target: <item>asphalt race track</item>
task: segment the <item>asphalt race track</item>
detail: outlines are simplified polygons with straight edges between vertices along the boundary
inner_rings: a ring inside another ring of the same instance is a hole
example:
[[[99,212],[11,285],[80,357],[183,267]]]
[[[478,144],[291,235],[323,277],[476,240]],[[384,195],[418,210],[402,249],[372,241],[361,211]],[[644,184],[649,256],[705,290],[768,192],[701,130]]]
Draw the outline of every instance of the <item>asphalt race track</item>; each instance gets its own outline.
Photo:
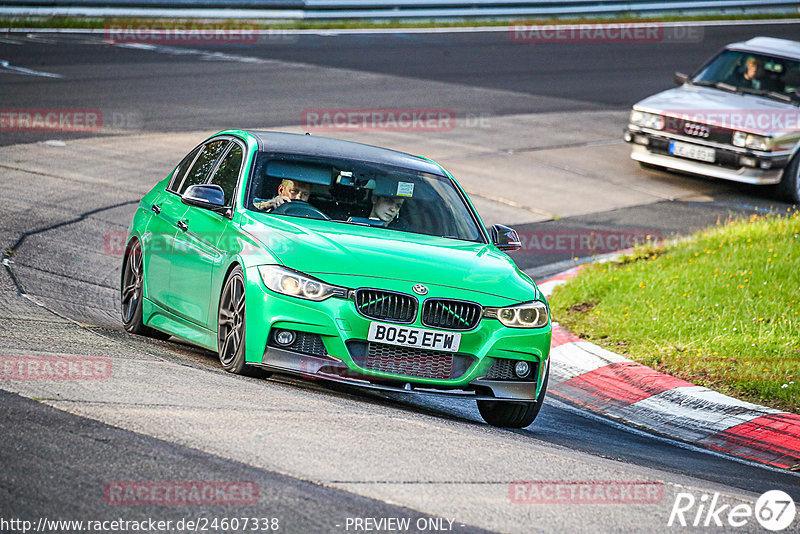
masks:
[[[0,380],[0,467],[0,532],[21,532],[1,520],[69,520],[154,519],[174,522],[166,531],[187,532],[177,521],[236,517],[278,519],[281,532],[483,532],[656,532],[665,530],[678,492],[719,497],[720,504],[753,506],[761,492],[780,488],[800,503],[800,476],[733,459],[628,428],[549,397],[536,423],[521,431],[486,427],[471,401],[376,394],[276,375],[266,380],[233,376],[221,370],[214,354],[173,341],[154,341],[125,334],[117,317],[120,244],[139,198],[203,137],[230,126],[305,131],[304,109],[450,109],[457,120],[453,128],[441,131],[315,132],[413,152],[436,158],[461,180],[487,223],[511,223],[525,236],[562,232],[644,232],[665,237],[679,235],[732,216],[790,208],[761,189],[639,169],[620,138],[631,103],[671,84],[673,70],[690,71],[725,43],[758,35],[797,38],[800,24],[703,26],[699,43],[517,43],[506,32],[353,34],[329,32],[274,35],[252,44],[221,43],[198,46],[108,44],[97,34],[1,33],[0,104],[3,110],[96,110],[103,116],[102,127],[86,133],[0,129],[0,243],[5,253],[0,278],[0,357],[73,355],[109,359],[110,375],[103,380],[39,381]],[[663,491],[655,502],[631,504],[532,504],[512,499],[514,481],[648,482]],[[237,482],[258,488],[256,499],[243,504],[123,505],[103,492],[116,483]],[[528,248],[512,256],[539,281],[588,254],[566,249],[541,251]],[[355,518],[409,518],[408,530],[358,527]],[[763,532],[753,518],[736,532]],[[691,531],[731,531],[711,524]],[[210,532],[238,531],[230,525]],[[39,531],[68,531],[51,525]]]

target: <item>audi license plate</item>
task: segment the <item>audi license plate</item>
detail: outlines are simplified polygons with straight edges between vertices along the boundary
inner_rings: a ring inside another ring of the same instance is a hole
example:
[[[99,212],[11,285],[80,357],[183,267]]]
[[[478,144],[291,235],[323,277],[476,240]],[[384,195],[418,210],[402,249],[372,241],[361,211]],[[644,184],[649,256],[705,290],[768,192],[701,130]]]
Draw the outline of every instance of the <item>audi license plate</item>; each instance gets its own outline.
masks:
[[[713,149],[675,141],[671,141],[669,147],[669,153],[678,156],[706,162],[713,163],[715,160],[715,150]]]
[[[402,346],[453,352],[458,351],[461,337],[461,333],[446,332],[394,325],[389,325],[375,322],[371,322],[367,339],[371,341]]]

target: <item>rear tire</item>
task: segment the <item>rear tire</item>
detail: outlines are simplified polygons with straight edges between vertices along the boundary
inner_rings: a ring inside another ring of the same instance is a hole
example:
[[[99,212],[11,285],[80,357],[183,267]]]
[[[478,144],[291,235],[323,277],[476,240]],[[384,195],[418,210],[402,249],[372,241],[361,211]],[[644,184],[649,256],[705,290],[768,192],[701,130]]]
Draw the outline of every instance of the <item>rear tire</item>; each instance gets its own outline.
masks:
[[[171,335],[144,325],[143,320],[143,289],[144,285],[143,256],[140,242],[134,238],[127,247],[123,263],[120,290],[121,316],[125,330],[131,333],[161,340],[167,340]]]
[[[533,402],[496,401],[482,400],[477,401],[478,408],[481,415],[485,422],[493,426],[507,428],[524,428],[530,425],[537,417],[543,403],[549,379],[549,365],[548,371],[543,383],[537,400]]]
[[[778,185],[778,194],[784,199],[795,204],[800,204],[800,154],[797,154],[783,172],[781,181]]]

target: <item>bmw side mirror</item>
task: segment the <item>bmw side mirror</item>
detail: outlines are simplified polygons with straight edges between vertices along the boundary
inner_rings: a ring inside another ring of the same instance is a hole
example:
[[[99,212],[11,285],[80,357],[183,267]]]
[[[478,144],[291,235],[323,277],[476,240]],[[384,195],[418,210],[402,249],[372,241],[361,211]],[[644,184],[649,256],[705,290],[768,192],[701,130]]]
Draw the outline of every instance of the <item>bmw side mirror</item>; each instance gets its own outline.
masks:
[[[674,83],[677,85],[682,85],[688,82],[689,78],[690,77],[686,74],[678,72],[674,72]]]
[[[491,235],[492,241],[500,250],[509,251],[518,250],[522,245],[517,232],[513,229],[502,225],[496,224],[491,227]]]
[[[181,198],[182,203],[189,205],[220,212],[226,212],[224,193],[221,187],[215,184],[197,184],[188,187]]]

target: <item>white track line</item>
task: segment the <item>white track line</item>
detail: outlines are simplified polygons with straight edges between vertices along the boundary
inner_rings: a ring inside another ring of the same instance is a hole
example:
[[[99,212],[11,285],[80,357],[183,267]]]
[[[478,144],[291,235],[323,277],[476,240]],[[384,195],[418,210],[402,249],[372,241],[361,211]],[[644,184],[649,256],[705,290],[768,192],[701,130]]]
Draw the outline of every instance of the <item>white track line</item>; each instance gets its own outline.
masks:
[[[43,77],[56,78],[63,78],[62,75],[29,69],[22,67],[12,66],[9,62],[4,60],[0,60],[0,69],[8,70],[18,74],[30,75]]]

